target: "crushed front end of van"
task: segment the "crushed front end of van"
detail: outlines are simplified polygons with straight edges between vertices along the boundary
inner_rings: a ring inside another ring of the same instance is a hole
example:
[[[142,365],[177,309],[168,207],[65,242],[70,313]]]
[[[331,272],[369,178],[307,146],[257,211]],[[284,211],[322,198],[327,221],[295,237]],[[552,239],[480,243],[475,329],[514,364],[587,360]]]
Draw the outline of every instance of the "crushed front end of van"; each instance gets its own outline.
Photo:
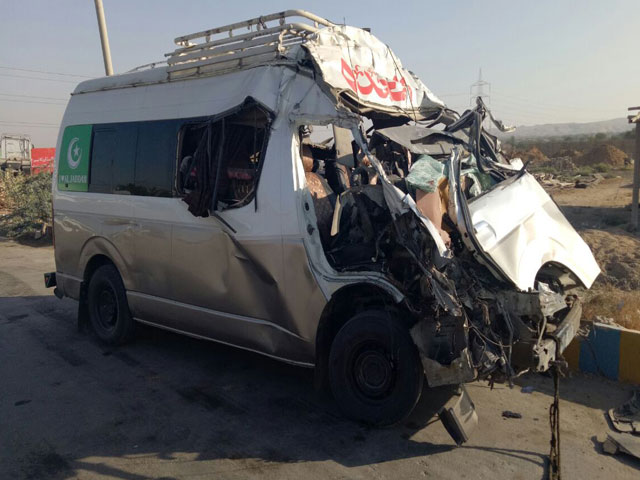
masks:
[[[367,153],[381,183],[353,188],[339,197],[326,253],[335,268],[342,271],[373,271],[384,274],[403,294],[403,305],[415,320],[410,333],[418,349],[429,386],[458,384],[478,379],[509,381],[526,370],[547,371],[577,333],[581,314],[579,292],[593,282],[598,270],[589,250],[535,180],[522,166],[500,170],[490,165],[483,172],[475,158],[486,158],[483,150],[474,156],[452,141],[451,155],[439,161],[430,156],[417,161],[439,162],[442,168],[425,181],[440,185],[435,190],[437,209],[422,209],[420,201],[416,202],[406,186],[411,175],[392,183],[385,173],[387,162]],[[369,145],[361,145],[366,152]]]
[[[508,381],[527,370],[545,372],[557,360],[578,331],[581,314],[580,292],[591,285],[600,272],[591,251],[519,159],[507,159],[501,150],[499,140],[482,128],[485,121],[491,121],[501,132],[510,130],[490,113],[479,97],[476,106],[460,115],[448,109],[417,77],[404,69],[389,48],[367,32],[350,27],[340,26],[325,28],[305,46],[326,89],[334,96],[337,105],[371,120],[372,126],[364,133],[361,120],[351,127],[356,168],[352,170],[352,186],[337,198],[330,233],[323,243],[325,252],[335,270],[381,273],[402,292],[402,304],[413,319],[410,335],[418,349],[429,386],[459,384],[473,380]]]

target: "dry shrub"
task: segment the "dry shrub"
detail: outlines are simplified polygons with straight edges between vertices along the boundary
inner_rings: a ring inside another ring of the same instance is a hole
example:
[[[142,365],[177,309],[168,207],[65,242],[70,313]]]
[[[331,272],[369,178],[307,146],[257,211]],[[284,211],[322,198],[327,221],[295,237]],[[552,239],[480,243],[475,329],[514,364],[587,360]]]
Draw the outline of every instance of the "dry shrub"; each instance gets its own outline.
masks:
[[[640,296],[638,291],[625,291],[610,285],[605,286],[589,291],[586,296],[583,307],[583,318],[586,320],[596,320],[598,316],[606,318],[611,318],[618,324],[626,328],[640,330]]]
[[[589,229],[581,232],[581,235],[591,249],[602,271],[595,283],[594,287],[600,289],[605,286],[611,286],[621,290],[634,291],[640,298],[640,238],[622,231],[610,231]],[[613,221],[613,215],[605,219],[606,223]]]
[[[44,172],[36,175],[27,175],[8,171],[0,172],[0,196],[2,200],[2,208],[10,212],[0,216],[0,233],[10,237],[16,237],[41,231],[43,226],[51,223],[51,185],[52,177],[51,173]]]

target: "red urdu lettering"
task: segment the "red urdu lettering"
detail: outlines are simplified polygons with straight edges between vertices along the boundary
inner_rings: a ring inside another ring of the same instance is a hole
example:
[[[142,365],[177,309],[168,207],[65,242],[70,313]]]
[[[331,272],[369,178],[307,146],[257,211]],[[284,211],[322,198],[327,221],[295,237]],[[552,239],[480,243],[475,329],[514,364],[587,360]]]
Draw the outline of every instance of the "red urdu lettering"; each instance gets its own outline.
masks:
[[[406,100],[407,94],[412,98],[412,93],[410,88],[408,88],[404,77],[399,80],[396,75],[392,80],[387,80],[378,76],[375,72],[371,72],[364,70],[358,65],[353,68],[343,59],[341,59],[341,72],[347,83],[354,92],[364,95],[370,95],[375,89],[375,94],[382,99],[389,97],[393,102],[400,102]],[[364,79],[367,83],[360,83]]]
[[[373,90],[373,83],[367,73],[362,71],[359,66],[356,66],[355,69],[356,74],[358,91],[365,96],[370,94]],[[363,85],[360,83],[360,79],[365,76],[368,80],[368,85]]]
[[[357,91],[356,81],[354,73],[350,66],[346,63],[344,59],[342,59],[342,67],[341,71],[343,76],[352,90]]]
[[[382,98],[386,98],[387,97],[389,92],[388,88],[384,88],[386,85],[386,81],[383,79],[379,79],[380,83],[384,86],[381,90],[376,84],[376,82],[369,73],[370,72],[365,71],[364,74],[367,78],[378,96]]]

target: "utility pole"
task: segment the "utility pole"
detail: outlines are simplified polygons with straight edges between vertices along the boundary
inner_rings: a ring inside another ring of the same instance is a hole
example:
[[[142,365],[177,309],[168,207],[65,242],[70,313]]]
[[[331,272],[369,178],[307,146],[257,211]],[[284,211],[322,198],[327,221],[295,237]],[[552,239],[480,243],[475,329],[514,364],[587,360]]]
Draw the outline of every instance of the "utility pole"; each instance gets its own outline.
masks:
[[[637,231],[639,225],[638,210],[640,183],[640,113],[628,116],[629,123],[635,124],[635,145],[634,168],[631,215],[631,226],[632,230]],[[640,106],[638,107],[630,107],[628,111],[635,111],[640,110]]]
[[[113,70],[110,51],[109,42],[103,6],[102,0],[94,0],[95,4],[100,36],[106,76],[110,76],[113,75]]]
[[[474,107],[476,103],[476,98],[481,97],[486,106],[490,106],[491,83],[487,82],[482,79],[482,70],[480,67],[478,80],[470,86],[470,107]],[[491,122],[488,123],[489,128],[491,128]]]
[[[471,107],[475,106],[476,102],[476,97],[481,97],[486,105],[490,104],[491,85],[489,82],[482,80],[482,70],[480,67],[478,80],[470,86],[470,105]]]

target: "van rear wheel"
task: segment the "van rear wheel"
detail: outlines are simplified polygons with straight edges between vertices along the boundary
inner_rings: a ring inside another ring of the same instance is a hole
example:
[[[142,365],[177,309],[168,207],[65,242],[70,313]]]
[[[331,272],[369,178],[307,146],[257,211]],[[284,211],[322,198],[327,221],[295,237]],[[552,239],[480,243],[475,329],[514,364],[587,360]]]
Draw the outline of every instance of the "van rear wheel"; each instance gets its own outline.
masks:
[[[88,290],[88,305],[90,320],[94,330],[99,339],[109,344],[117,345],[125,343],[133,337],[134,322],[131,316],[127,302],[125,289],[121,278],[115,266],[107,264],[98,268],[91,277]]]
[[[424,379],[424,374],[417,350],[410,337],[408,329],[387,312],[375,310],[360,313],[351,318],[340,330],[332,343],[329,361],[329,379],[333,394],[346,416],[355,420],[378,426],[392,425],[400,422],[409,416],[420,398]]]

